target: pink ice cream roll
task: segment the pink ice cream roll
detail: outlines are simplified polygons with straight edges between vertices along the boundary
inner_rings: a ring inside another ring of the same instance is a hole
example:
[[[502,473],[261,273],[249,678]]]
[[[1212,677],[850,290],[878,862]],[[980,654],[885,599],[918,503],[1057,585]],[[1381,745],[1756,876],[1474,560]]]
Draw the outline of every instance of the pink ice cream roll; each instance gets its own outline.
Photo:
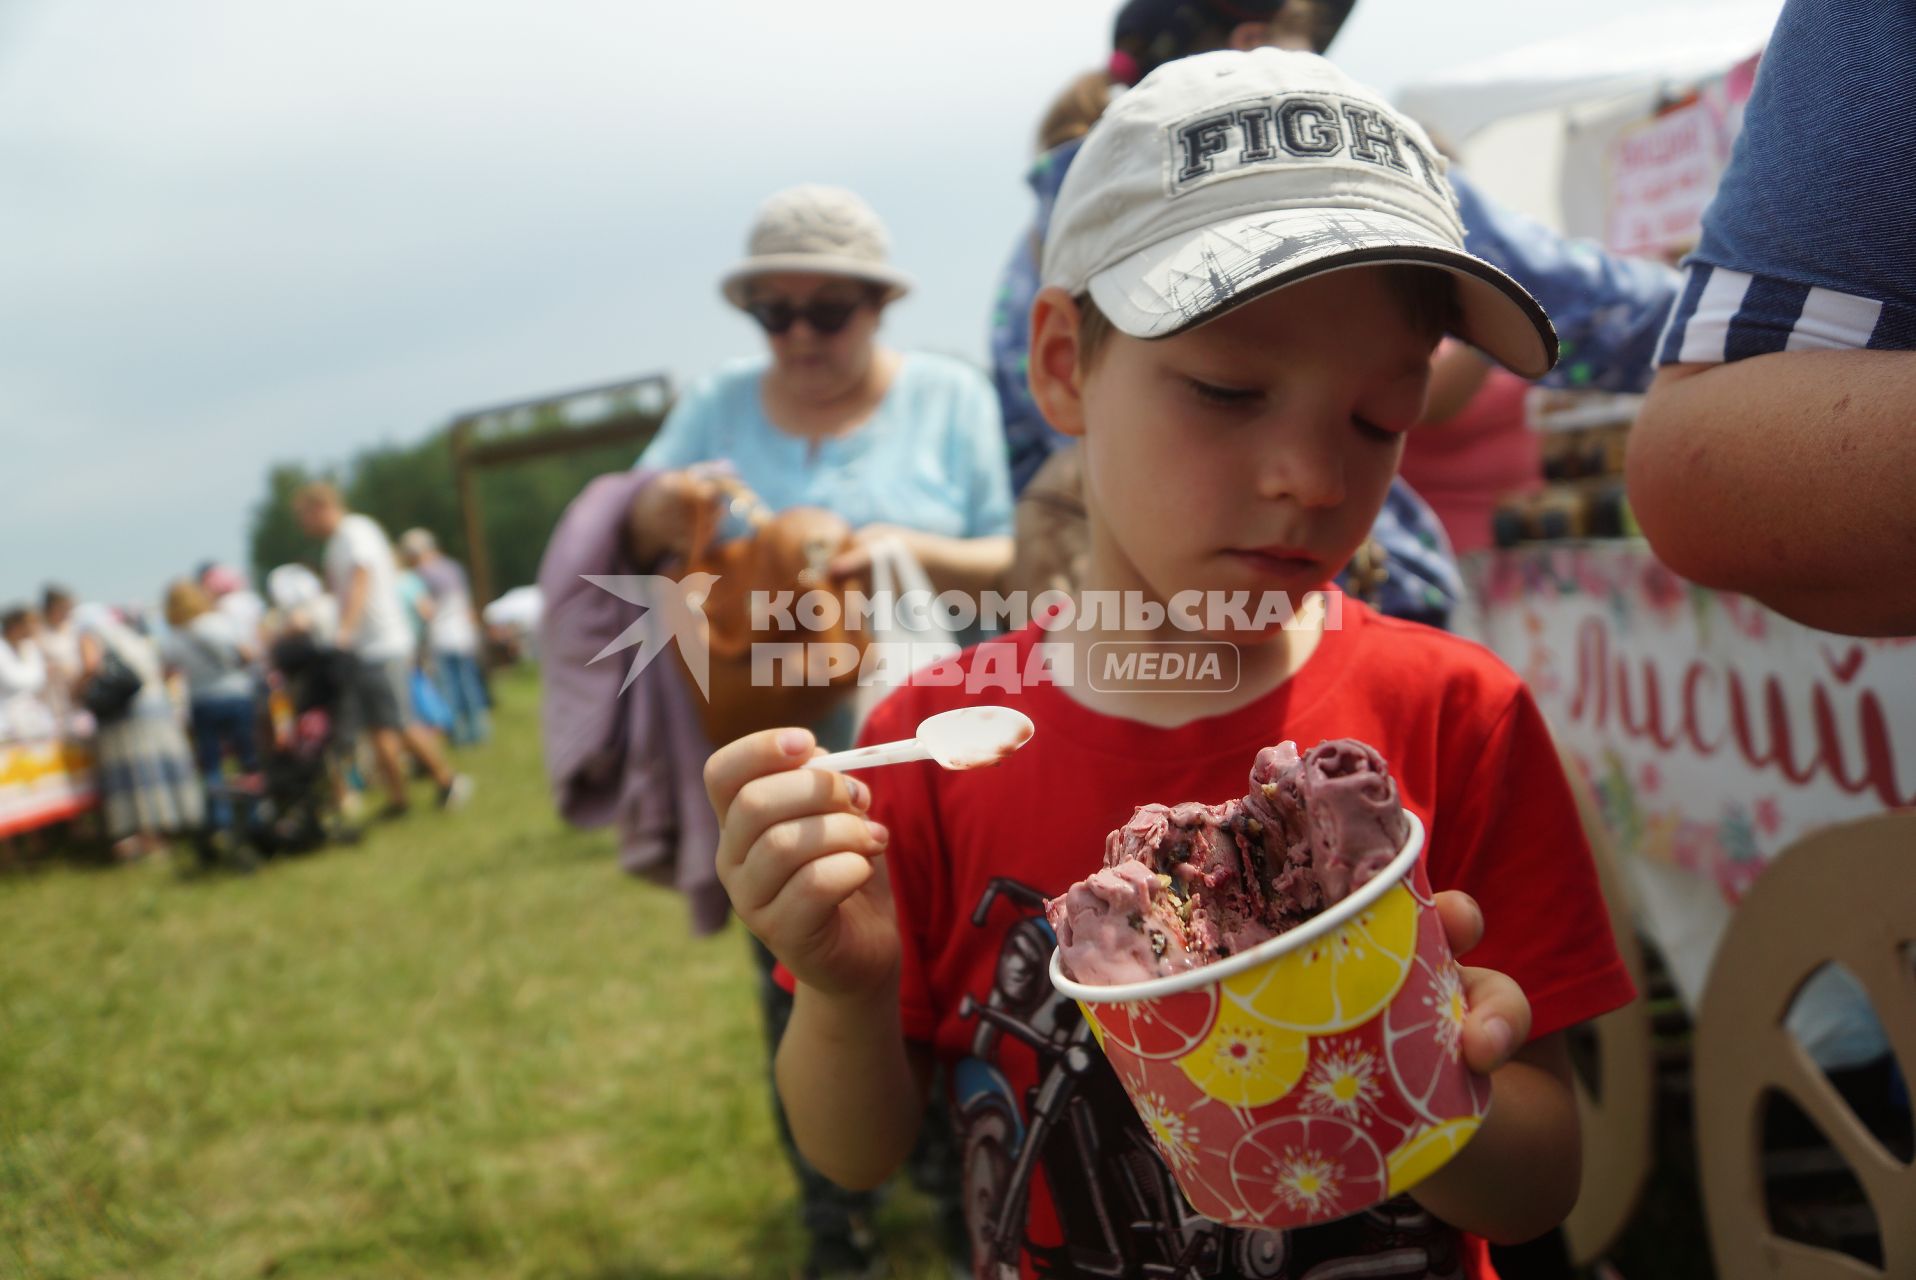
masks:
[[[1166,879],[1141,860],[1130,859],[1102,868],[1047,903],[1046,913],[1061,946],[1085,981],[1103,984],[1135,982],[1196,967],[1186,943],[1187,932]]]
[[[1373,748],[1352,738],[1323,742],[1303,755],[1296,778],[1308,820],[1312,853],[1311,868],[1327,905],[1340,900],[1377,874],[1395,856],[1403,842],[1407,828],[1395,780],[1389,775],[1384,758]]]

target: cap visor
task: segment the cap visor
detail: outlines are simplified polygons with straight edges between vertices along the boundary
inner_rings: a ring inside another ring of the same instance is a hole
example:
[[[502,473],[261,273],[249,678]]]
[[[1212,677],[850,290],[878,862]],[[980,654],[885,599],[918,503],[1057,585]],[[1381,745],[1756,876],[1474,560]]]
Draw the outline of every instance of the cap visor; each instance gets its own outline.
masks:
[[[1375,210],[1314,208],[1259,212],[1178,235],[1134,254],[1091,278],[1090,297],[1118,330],[1143,339],[1167,337],[1196,326],[1267,293],[1318,274],[1363,265],[1402,264],[1441,267],[1456,278],[1462,319],[1457,335],[1527,380],[1542,377],[1556,362],[1558,347],[1555,331],[1543,309],[1516,280],[1407,218]]]

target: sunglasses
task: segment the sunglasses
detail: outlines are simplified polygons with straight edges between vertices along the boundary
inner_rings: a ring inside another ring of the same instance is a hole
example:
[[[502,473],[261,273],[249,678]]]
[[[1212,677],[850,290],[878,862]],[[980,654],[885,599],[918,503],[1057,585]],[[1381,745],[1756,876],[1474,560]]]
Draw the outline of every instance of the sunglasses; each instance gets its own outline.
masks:
[[[752,300],[745,309],[769,335],[781,335],[789,331],[795,322],[802,319],[816,333],[822,336],[831,336],[841,331],[864,302],[863,298],[847,299],[815,298],[801,307],[783,299]]]

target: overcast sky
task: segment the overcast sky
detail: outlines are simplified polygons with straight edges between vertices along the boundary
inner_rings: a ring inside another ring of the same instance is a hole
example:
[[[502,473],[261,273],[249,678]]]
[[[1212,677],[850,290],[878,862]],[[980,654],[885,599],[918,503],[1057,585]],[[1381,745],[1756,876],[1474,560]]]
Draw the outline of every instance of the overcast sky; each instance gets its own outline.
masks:
[[[1030,209],[1022,179],[1038,114],[1072,73],[1102,63],[1114,0],[977,0],[957,6],[882,0],[700,0],[696,3],[488,0],[0,1],[0,601],[21,597],[52,577],[102,600],[153,599],[167,578],[210,556],[241,562],[248,514],[272,460],[335,463],[369,442],[418,439],[463,408],[660,370],[681,382],[759,342],[714,291],[762,197],[787,184],[820,180],[856,188],[888,219],[898,260],[921,284],[886,320],[891,342],[983,359],[987,309],[997,274]],[[1351,72],[1388,91],[1424,73],[1629,13],[1653,14],[1686,0],[1363,0],[1334,53]]]

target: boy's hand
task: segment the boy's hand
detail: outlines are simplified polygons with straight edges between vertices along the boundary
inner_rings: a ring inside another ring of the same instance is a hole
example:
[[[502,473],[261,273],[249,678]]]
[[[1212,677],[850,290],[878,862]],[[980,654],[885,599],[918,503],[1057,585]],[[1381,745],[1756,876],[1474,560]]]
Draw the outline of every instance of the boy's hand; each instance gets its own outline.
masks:
[[[707,791],[722,826],[716,868],[738,916],[802,984],[832,995],[873,994],[897,971],[899,938],[888,883],[877,858],[890,838],[883,826],[863,816],[871,800],[868,786],[851,776],[799,767],[814,755],[815,739],[807,730],[788,728],[754,733],[720,748],[708,760],[704,773]]]
[[[1531,1010],[1525,995],[1513,979],[1497,971],[1460,965],[1468,1011],[1463,1031],[1462,1046],[1465,1063],[1474,1073],[1488,1075],[1507,1062],[1527,1041],[1531,1024]],[[1478,944],[1485,930],[1482,913],[1474,898],[1458,890],[1436,893],[1435,901],[1452,953],[1460,958]]]

